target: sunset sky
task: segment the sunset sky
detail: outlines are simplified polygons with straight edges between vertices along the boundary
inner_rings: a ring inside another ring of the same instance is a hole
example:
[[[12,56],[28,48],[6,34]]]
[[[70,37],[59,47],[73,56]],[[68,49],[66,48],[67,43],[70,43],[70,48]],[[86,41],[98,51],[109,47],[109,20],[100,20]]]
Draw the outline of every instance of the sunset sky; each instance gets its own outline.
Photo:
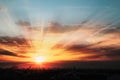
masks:
[[[115,68],[119,66],[120,66],[120,11],[120,1],[118,0],[0,0],[0,67],[7,67],[16,65],[14,64],[20,65],[18,64],[29,62],[27,63],[35,62],[48,63],[52,65],[58,65],[66,68],[65,64],[72,67],[74,64],[74,67],[78,65],[84,67],[84,66],[91,67],[98,67],[98,65],[97,64],[106,66],[110,66],[111,68]],[[30,64],[24,64],[26,66]]]

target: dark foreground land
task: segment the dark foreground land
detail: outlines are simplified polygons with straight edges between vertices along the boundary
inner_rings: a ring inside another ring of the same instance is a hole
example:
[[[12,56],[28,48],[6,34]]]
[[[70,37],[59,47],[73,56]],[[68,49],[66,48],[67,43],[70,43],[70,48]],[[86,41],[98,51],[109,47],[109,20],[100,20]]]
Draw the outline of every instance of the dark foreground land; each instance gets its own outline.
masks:
[[[0,80],[120,80],[120,70],[99,70],[95,69],[97,70],[93,69],[53,69],[49,70],[41,69],[21,69],[23,70],[19,69],[0,69]]]

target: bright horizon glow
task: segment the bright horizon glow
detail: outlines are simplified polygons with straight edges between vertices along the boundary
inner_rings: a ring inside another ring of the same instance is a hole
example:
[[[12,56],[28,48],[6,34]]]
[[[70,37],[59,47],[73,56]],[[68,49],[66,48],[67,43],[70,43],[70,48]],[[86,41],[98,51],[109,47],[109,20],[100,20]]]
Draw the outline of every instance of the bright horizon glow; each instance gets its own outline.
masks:
[[[39,63],[45,62],[46,58],[42,56],[40,57],[36,57],[34,60],[34,62],[38,64]]]

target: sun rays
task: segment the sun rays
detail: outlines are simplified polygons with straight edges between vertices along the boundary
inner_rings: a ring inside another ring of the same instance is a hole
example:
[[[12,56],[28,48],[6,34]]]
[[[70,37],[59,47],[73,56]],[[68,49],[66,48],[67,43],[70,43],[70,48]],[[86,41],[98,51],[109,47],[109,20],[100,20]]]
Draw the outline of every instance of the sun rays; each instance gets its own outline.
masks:
[[[0,35],[5,36],[4,38],[0,37],[0,48],[0,53],[2,56],[2,60],[6,59],[11,61],[22,61],[31,62],[33,61],[37,63],[48,62],[62,61],[67,60],[65,61],[76,60],[110,60],[113,58],[110,56],[115,54],[109,51],[115,51],[119,52],[117,48],[115,48],[120,46],[119,35],[120,30],[119,27],[120,16],[117,14],[119,14],[118,9],[112,9],[105,7],[106,8],[101,8],[100,7],[98,12],[98,8],[91,8],[87,7],[83,9],[83,13],[87,13],[87,9],[90,12],[86,15],[82,16],[78,14],[78,18],[80,18],[81,19],[76,19],[78,23],[76,24],[71,24],[65,25],[65,23],[61,21],[62,22],[56,21],[50,21],[40,20],[34,19],[34,15],[29,15],[33,13],[27,12],[30,19],[26,20],[22,19],[20,20],[16,19],[16,16],[10,14],[9,9],[5,8],[7,10],[4,10],[0,8],[0,18],[1,16],[0,22],[1,26],[5,26],[6,27],[1,27],[0,31]],[[64,12],[61,15],[61,20],[67,20],[63,18],[66,16],[63,14],[69,14],[68,17],[71,17],[69,16],[73,14],[71,13]],[[77,11],[72,9],[69,10],[72,11],[76,13],[77,15]],[[78,11],[82,9],[83,8],[78,7]],[[7,52],[7,55],[3,53],[3,52]],[[41,11],[37,11],[38,14]],[[27,11],[30,11],[28,10],[24,9]],[[110,53],[111,55],[107,55]]]

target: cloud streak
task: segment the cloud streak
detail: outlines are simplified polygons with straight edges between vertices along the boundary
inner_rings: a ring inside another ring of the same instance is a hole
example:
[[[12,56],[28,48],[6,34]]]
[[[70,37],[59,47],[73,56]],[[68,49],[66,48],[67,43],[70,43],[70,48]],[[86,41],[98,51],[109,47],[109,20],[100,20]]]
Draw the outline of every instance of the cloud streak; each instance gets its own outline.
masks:
[[[5,50],[0,49],[0,55],[3,55],[16,57],[29,58],[27,56],[19,55],[13,52]]]

